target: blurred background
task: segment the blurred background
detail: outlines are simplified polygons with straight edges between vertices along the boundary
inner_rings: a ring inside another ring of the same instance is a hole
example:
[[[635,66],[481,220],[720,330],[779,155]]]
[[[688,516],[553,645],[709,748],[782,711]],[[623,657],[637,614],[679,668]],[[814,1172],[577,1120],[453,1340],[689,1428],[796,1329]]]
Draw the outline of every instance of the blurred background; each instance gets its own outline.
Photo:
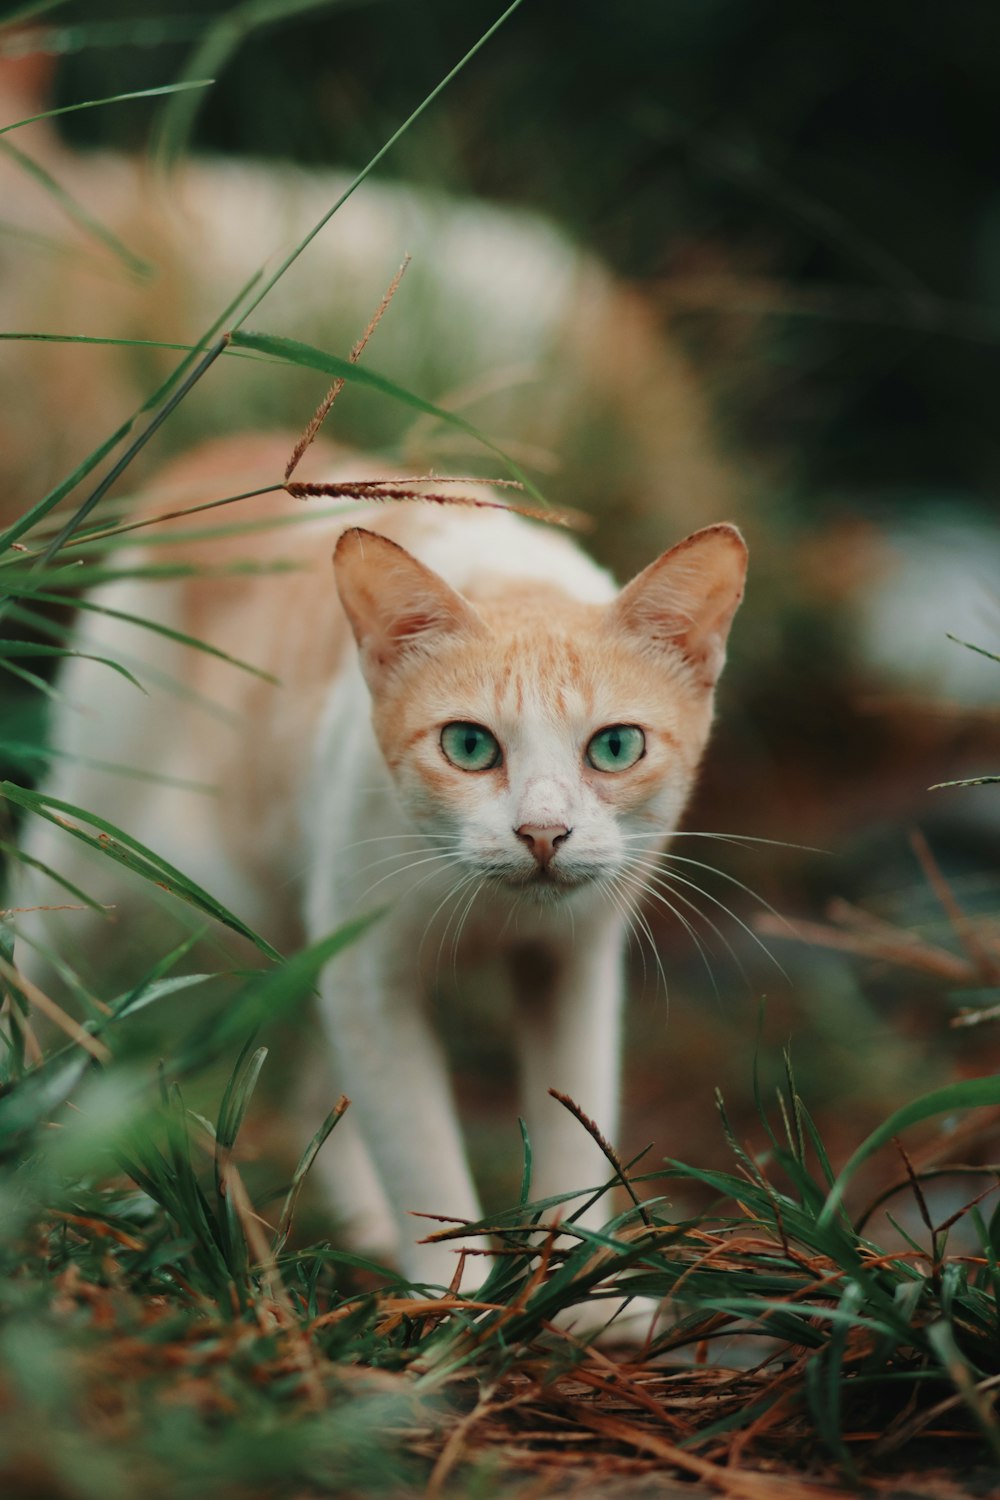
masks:
[[[706,1163],[726,1155],[711,1097],[721,1087],[740,1130],[754,1139],[751,1062],[761,1024],[760,1074],[771,1088],[790,1042],[799,1085],[838,1159],[893,1105],[950,1078],[997,1068],[998,1023],[954,1027],[956,1014],[1000,1000],[1000,927],[996,927],[1000,787],[927,790],[932,784],[1000,772],[1000,664],[947,638],[1000,652],[997,381],[1000,374],[1000,194],[995,107],[1000,15],[988,2],[937,6],[849,0],[830,11],[779,0],[705,0],[560,6],[527,0],[401,141],[255,315],[253,325],[346,354],[406,252],[415,262],[364,360],[430,400],[461,410],[514,454],[550,500],[593,516],[589,546],[625,577],[692,527],[731,517],[745,528],[752,556],[749,597],[737,621],[713,746],[687,829],[747,837],[745,844],[680,839],[675,852],[704,864],[672,867],[707,958],[668,912],[648,912],[670,995],[649,952],[635,950],[624,1146]],[[2,139],[34,162],[0,154],[0,315],[7,329],[194,341],[256,268],[309,225],[500,13],[484,0],[200,4],[186,13],[152,0],[46,6],[0,39],[5,117],[187,79],[216,78],[211,89],[81,111]],[[0,349],[0,439],[5,517],[39,497],[148,395],[173,358],[151,350],[9,344]],[[152,446],[154,459],[210,431],[303,423],[323,390],[323,377],[231,363],[208,379]],[[485,1003],[462,1048],[460,1089],[478,1121],[479,1150],[503,1193],[520,1166],[505,1078],[503,1021]],[[363,392],[347,390],[333,417],[333,437],[455,472],[497,472],[447,430]],[[0,708],[27,738],[41,732],[37,699],[4,685]],[[767,911],[833,927],[835,946],[802,944]],[[958,1147],[969,1160],[997,1154],[986,1127]]]

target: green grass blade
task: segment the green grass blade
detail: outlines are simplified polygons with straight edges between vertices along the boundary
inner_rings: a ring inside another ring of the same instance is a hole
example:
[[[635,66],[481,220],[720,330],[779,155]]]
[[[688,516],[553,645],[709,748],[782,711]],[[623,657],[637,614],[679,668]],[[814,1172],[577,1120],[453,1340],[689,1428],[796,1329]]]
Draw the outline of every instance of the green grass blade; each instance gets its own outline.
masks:
[[[384,396],[458,429],[478,442],[501,460],[509,472],[533,496],[544,504],[544,497],[510,456],[480,429],[456,413],[437,406],[367,367],[347,360],[296,340],[265,333],[244,332],[238,328],[231,335],[231,347],[253,350],[289,364],[312,369],[377,391]]]
[[[26,21],[51,11],[67,3],[67,0],[26,0],[23,4],[14,7],[4,16],[0,19],[0,32],[18,27]]]
[[[219,1014],[198,1025],[177,1052],[172,1067],[179,1076],[197,1069],[230,1046],[244,1043],[248,1033],[272,1023],[302,1001],[310,992],[321,969],[344,949],[359,939],[384,912],[378,910],[343,925],[323,939],[304,949],[272,970],[254,978]]]
[[[978,777],[970,778],[933,784],[927,789],[931,790],[957,787],[967,787],[1000,783],[1000,776],[994,775],[986,775]]]
[[[0,659],[0,671],[5,672],[23,681],[37,691],[55,702],[66,702],[65,696],[46,680],[28,669],[19,667],[12,662]]]
[[[121,337],[10,331],[1,331],[0,341],[95,345],[100,346],[149,348],[193,354],[204,351],[205,346],[145,339],[133,339]]]
[[[204,73],[221,74],[240,45],[254,30],[271,22],[288,20],[297,15],[332,6],[338,0],[245,0],[210,23],[182,71],[177,91],[195,86],[190,80]],[[186,148],[200,99],[176,99],[163,111],[154,138],[153,155],[168,166],[176,161]]]
[[[82,521],[95,507],[143,448],[225,349],[225,341],[219,338],[201,357],[192,368],[188,368],[192,355],[162,384],[160,391],[172,388],[171,393],[155,412],[147,425],[138,435],[45,550],[40,561],[43,565],[52,559]],[[180,369],[188,369],[188,373],[180,380]],[[147,410],[148,402],[142,409]]]
[[[927,1341],[973,1418],[993,1452],[995,1458],[1000,1462],[1000,1432],[994,1414],[978,1390],[976,1380],[967,1360],[957,1345],[951,1326],[942,1319],[929,1325],[926,1331]]]
[[[231,665],[269,682],[277,684],[278,680],[271,674],[204,641],[176,630],[157,621],[99,604],[88,598],[72,599],[76,608],[120,620],[163,636],[185,646],[225,661]],[[42,603],[65,605],[68,601],[66,595],[41,589],[33,589],[13,596],[32,599]]]
[[[947,632],[947,638],[952,641],[977,654],[981,655],[994,662],[1000,663],[1000,655],[981,646],[964,640]]]
[[[41,120],[111,104],[143,98],[175,94],[186,91],[207,88],[214,83],[215,79],[197,79],[123,93],[55,108],[0,126],[0,135]]]
[[[154,274],[155,266],[132,252],[112,230],[98,220],[81,204],[38,162],[10,142],[0,140],[0,151],[6,154],[41,186],[63,211],[84,233],[105,246],[125,267],[134,276],[144,279]]]
[[[525,1121],[519,1117],[518,1123],[522,1141],[523,1161],[519,1198],[519,1207],[523,1209],[530,1199],[530,1194],[532,1175],[532,1149],[530,1139]]]
[[[0,660],[7,661],[13,657],[31,656],[35,657],[76,658],[87,660],[106,666],[123,677],[141,692],[146,691],[136,677],[119,663],[107,657],[64,647],[49,646],[42,643],[26,642],[0,638]]]
[[[860,1166],[876,1151],[910,1126],[935,1116],[955,1110],[998,1105],[1000,1101],[1000,1074],[983,1078],[969,1079],[937,1089],[898,1109],[857,1148],[839,1174],[828,1195],[818,1221],[818,1228],[829,1226],[840,1209],[846,1188]]]
[[[349,1106],[350,1101],[342,1095],[311,1140],[296,1167],[289,1190],[286,1196],[272,1244],[272,1253],[275,1257],[280,1254],[287,1240],[299,1195],[304,1181],[320,1150]]]
[[[183,990],[210,982],[219,976],[209,973],[198,973],[170,977],[151,982],[146,982],[121,996],[111,1005],[113,1016],[104,1024],[109,1024],[131,1016],[141,1010]]]
[[[215,1135],[217,1145],[220,1151],[229,1151],[233,1148],[242,1125],[261,1071],[268,1054],[268,1047],[261,1046],[251,1053],[256,1033],[251,1033],[242,1050],[224,1091],[218,1114]]]
[[[7,550],[55,508],[127,435],[135,421],[135,416],[123,424],[107,439],[96,448],[62,481],[38,502],[27,510],[0,535],[0,553]]]
[[[209,345],[197,360],[195,354],[188,355],[127,423],[38,506],[30,514],[47,513],[113,448],[130,432],[139,413],[153,411],[151,420],[45,550],[44,560],[52,558],[169,416],[227,347],[229,340],[215,336],[240,308],[233,327],[238,330],[302,253],[369,174],[524,1],[515,0],[373,156],[338,199],[259,287],[264,272],[255,273],[198,342],[198,346]],[[0,552],[28,528],[23,517],[18,531],[11,528],[0,537]],[[539,493],[529,483],[528,490],[541,500]],[[8,143],[3,144],[8,151],[16,150]]]
[[[174,866],[112,823],[73,804],[20,787],[8,781],[0,782],[0,796],[46,819],[98,852],[131,870],[248,939],[269,958],[279,960],[281,956],[269,943],[215,898]],[[98,831],[97,837],[68,821],[69,816]]]
[[[97,912],[103,913],[105,908],[80,888],[65,878],[57,871],[16,845],[0,840],[0,853],[7,855],[10,859],[39,871],[57,883],[83,905]]]
[[[210,342],[237,307],[243,302],[260,280],[262,273],[258,270],[247,281],[191,351],[121,427],[77,466],[70,476],[33,507],[0,537],[0,553],[59,504],[131,432],[140,416],[154,410],[152,419],[63,527],[42,556],[42,563],[50,560],[99,502],[195,382],[223,350],[225,341]]]
[[[113,775],[147,782],[154,785],[164,785],[211,795],[217,794],[218,787],[211,784],[173,777],[139,767],[76,754],[51,745],[0,738],[0,757],[26,768],[46,766],[53,760],[65,760]]]
[[[238,329],[256,309],[289,268],[385,157],[516,11],[524,0],[513,0],[494,23],[485,31],[468,51],[397,129],[355,177],[330,208],[285,258],[241,313],[234,327]]]

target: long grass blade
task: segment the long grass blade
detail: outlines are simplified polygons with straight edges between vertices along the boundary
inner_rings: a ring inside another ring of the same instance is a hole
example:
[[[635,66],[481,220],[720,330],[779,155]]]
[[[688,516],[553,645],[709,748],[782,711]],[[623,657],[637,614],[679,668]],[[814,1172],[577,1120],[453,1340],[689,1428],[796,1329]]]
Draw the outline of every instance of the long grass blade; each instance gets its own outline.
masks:
[[[0,797],[39,815],[104,856],[115,861],[250,940],[267,957],[278,961],[281,956],[273,946],[195,882],[170,863],[107,820],[75,805],[4,781],[0,783]],[[95,837],[71,821],[70,817],[98,831]]]
[[[118,94],[58,107],[0,126],[1,135],[38,121],[97,107],[136,99],[168,95],[210,87],[215,79],[197,79]]]
[[[839,1173],[827,1197],[818,1221],[820,1228],[831,1224],[841,1207],[847,1186],[860,1166],[876,1151],[910,1126],[935,1116],[955,1110],[1000,1105],[1000,1073],[986,1077],[971,1079],[948,1085],[922,1096],[897,1110],[862,1142]]]
[[[456,413],[434,404],[365,366],[350,361],[296,340],[264,333],[245,332],[238,328],[231,335],[232,348],[258,351],[289,364],[316,370],[336,378],[361,385],[378,392],[382,395],[456,428],[477,441],[500,459],[514,479],[544,505],[544,497],[510,456],[483,431]]]
[[[144,279],[153,274],[155,267],[132,251],[111,229],[96,218],[64,188],[44,166],[11,142],[4,140],[0,142],[0,150],[11,158],[19,168],[36,181],[80,230],[110,251],[133,276]]]

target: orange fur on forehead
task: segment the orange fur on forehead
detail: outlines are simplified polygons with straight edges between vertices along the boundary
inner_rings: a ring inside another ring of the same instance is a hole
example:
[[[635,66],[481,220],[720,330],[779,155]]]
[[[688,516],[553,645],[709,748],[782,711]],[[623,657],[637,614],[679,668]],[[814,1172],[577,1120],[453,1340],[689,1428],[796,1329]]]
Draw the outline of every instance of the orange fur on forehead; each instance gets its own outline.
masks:
[[[373,690],[374,722],[387,759],[394,764],[425,732],[451,719],[467,717],[500,732],[516,723],[531,704],[548,720],[587,735],[607,723],[636,720],[656,729],[663,738],[690,748],[692,760],[699,756],[711,720],[711,700],[695,685],[676,654],[666,653],[654,659],[620,626],[614,604],[594,605],[571,599],[555,587],[517,585],[505,596],[491,588],[488,603],[476,597],[470,601],[486,629],[467,634],[461,630],[414,655]]]

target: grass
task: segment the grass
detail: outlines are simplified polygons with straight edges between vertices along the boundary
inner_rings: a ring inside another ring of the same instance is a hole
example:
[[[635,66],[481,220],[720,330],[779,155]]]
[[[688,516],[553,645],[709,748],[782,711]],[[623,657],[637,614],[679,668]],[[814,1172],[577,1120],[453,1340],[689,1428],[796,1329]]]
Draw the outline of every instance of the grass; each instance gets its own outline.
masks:
[[[329,1243],[299,1244],[294,1215],[316,1153],[337,1150],[338,1100],[294,1172],[270,1184],[244,1143],[258,1120],[254,1094],[269,1062],[263,1036],[306,1001],[319,970],[359,934],[356,925],[287,960],[264,948],[273,965],[260,975],[230,979],[226,1000],[184,1031],[184,997],[219,976],[179,972],[189,945],[150,961],[145,979],[121,995],[100,995],[70,975],[73,1003],[61,1008],[20,977],[12,925],[0,926],[0,1472],[4,1494],[80,1497],[446,1493],[541,1493],[574,1477],[607,1483],[666,1472],[739,1497],[777,1494],[774,1464],[854,1484],[931,1438],[974,1460],[1000,1457],[1000,1427],[992,1405],[1000,1383],[1000,1209],[987,1220],[975,1199],[937,1223],[923,1187],[929,1177],[902,1151],[907,1185],[924,1227],[918,1238],[899,1226],[882,1245],[847,1215],[848,1191],[863,1161],[921,1121],[1000,1102],[997,1078],[969,1079],[914,1101],[892,1115],[836,1170],[789,1071],[775,1104],[756,1098],[765,1150],[752,1154],[720,1114],[734,1159],[729,1172],[675,1161],[654,1171],[620,1161],[608,1145],[609,1179],[538,1203],[531,1196],[531,1142],[525,1137],[520,1197],[471,1231],[483,1240],[485,1278],[476,1298],[414,1285]],[[268,278],[250,282],[142,408],[0,538],[6,624],[0,662],[25,692],[53,693],[44,662],[72,650],[66,628],[44,610],[110,573],[78,537],[133,458],[220,355],[235,347],[358,381],[482,438],[462,420],[332,354],[239,329],[311,236]],[[69,823],[68,831],[221,924],[255,937],[190,878],[104,820],[9,781],[2,790],[8,806]],[[572,1330],[573,1309],[605,1309],[611,1336],[641,1299],[660,1308],[660,1321],[611,1357]],[[130,438],[131,444],[61,526],[52,513]],[[709,1207],[679,1220],[668,1196],[679,1185],[708,1194]],[[575,1222],[595,1193],[609,1205],[600,1233]],[[144,1027],[161,1014],[170,1058],[161,1062]],[[428,1232],[469,1237],[470,1225],[434,1224]],[[354,182],[360,182],[398,138],[398,131]],[[38,1012],[53,1040],[38,1041]],[[434,90],[401,129],[433,103]]]
[[[81,1025],[84,1033],[27,1063],[27,997],[11,984],[0,1099],[0,1290],[5,1399],[0,1435],[5,1493],[104,1494],[279,1495],[413,1492],[502,1493],[528,1471],[553,1484],[576,1467],[613,1477],[666,1468],[732,1494],[764,1493],[766,1460],[783,1451],[856,1481],[920,1439],[943,1438],[973,1456],[1000,1449],[992,1398],[1000,1386],[1000,1212],[987,1224],[973,1200],[949,1221],[887,1249],[853,1226],[840,1201],[852,1169],[836,1176],[790,1071],[772,1120],[759,1104],[768,1150],[755,1158],[728,1131],[735,1166],[725,1173],[678,1162],[633,1179],[622,1163],[595,1190],[532,1202],[527,1140],[520,1202],[477,1227],[498,1252],[475,1299],[413,1286],[328,1242],[297,1247],[292,1224],[299,1188],[318,1149],[337,1150],[338,1100],[294,1175],[251,1201],[239,1141],[268,1052],[260,1031],[307,997],[313,977],[350,932],[238,986],[229,1003],[177,1041],[168,1064],[137,1056],[129,1038],[141,1010],[172,1006],[179,990],[204,978],[157,973]],[[612,1359],[571,1332],[573,1308],[605,1303],[609,1320],[621,1297],[656,1300],[663,1312],[656,1330]],[[709,1211],[678,1222],[664,1196],[631,1203],[596,1233],[573,1223],[586,1201],[622,1182],[668,1194],[674,1184],[704,1184],[716,1199]],[[872,1136],[856,1159],[919,1118],[1000,1100],[1000,1080],[974,1080],[907,1106]],[[221,1056],[230,1070],[210,1117],[187,1103],[188,1092]],[[972,1230],[975,1244],[948,1250],[959,1225]],[[919,1173],[912,1170],[911,1191],[924,1204]],[[468,1226],[430,1226],[444,1238]]]

